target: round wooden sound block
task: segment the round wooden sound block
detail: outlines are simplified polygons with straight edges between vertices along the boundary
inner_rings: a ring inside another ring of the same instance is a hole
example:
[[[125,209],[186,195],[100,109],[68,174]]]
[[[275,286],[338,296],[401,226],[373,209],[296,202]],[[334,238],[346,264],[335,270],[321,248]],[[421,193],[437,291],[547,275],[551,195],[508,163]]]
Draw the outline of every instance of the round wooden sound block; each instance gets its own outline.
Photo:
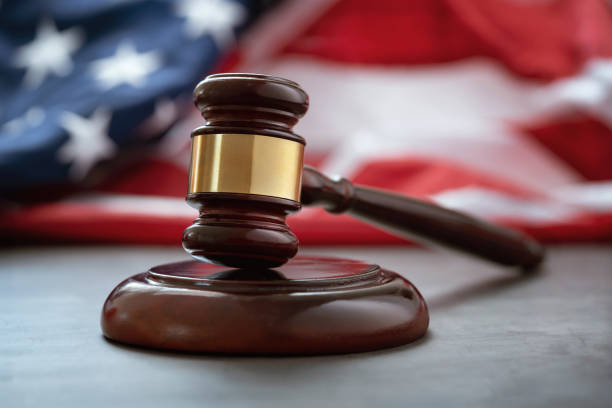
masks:
[[[347,259],[298,256],[279,269],[235,269],[194,261],[161,265],[123,281],[111,293],[104,304],[101,324],[105,336],[119,342],[153,348],[197,352],[249,354],[321,354],[366,351],[405,344],[423,336],[427,330],[429,319],[426,303],[416,288],[397,274],[374,265]]]

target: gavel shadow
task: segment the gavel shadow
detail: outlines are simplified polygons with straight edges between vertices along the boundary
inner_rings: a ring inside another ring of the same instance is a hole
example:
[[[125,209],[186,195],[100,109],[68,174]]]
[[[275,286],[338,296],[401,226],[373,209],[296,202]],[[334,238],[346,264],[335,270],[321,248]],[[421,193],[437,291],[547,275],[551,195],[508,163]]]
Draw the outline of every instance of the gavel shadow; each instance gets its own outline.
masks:
[[[193,353],[163,350],[146,349],[123,344],[104,338],[121,351],[132,353],[136,352],[153,361],[153,365],[164,369],[177,370],[187,373],[183,378],[189,378],[200,379],[204,370],[207,376],[218,377],[219,381],[241,384],[249,384],[256,383],[261,387],[270,387],[275,388],[280,383],[287,389],[294,387],[302,387],[316,379],[323,379],[340,372],[353,369],[355,364],[367,366],[369,360],[390,359],[395,359],[398,352],[406,352],[414,348],[418,348],[430,342],[435,337],[430,330],[422,338],[408,344],[396,347],[366,352],[356,353],[318,355],[257,355],[253,356],[245,355],[221,354]]]
[[[486,280],[468,284],[454,289],[447,293],[427,298],[427,303],[430,311],[437,311],[441,309],[450,308],[466,302],[488,297],[494,296],[508,290],[528,283],[536,279],[541,276],[544,270],[540,269],[541,270],[529,271],[522,273],[511,273],[507,275],[493,277]]]
[[[423,337],[408,344],[378,350],[363,352],[353,352],[317,355],[303,354],[262,354],[252,355],[248,354],[212,353],[200,353],[196,352],[148,348],[140,346],[134,346],[116,341],[103,336],[101,336],[106,343],[111,344],[114,348],[131,353],[138,353],[152,356],[165,357],[188,360],[205,360],[209,361],[220,360],[245,360],[272,359],[301,359],[350,358],[358,355],[362,356],[386,354],[417,347],[432,340],[433,336],[429,330]]]
[[[194,385],[201,386],[202,376],[206,377],[207,381],[224,383],[245,384],[261,389],[277,392],[281,383],[283,390],[302,389],[304,385],[322,381],[327,378],[334,378],[338,372],[347,372],[355,369],[355,365],[365,367],[380,359],[395,360],[398,352],[417,348],[432,340],[432,332],[427,332],[423,338],[409,344],[393,348],[361,353],[335,354],[315,356],[284,355],[265,356],[267,355],[250,356],[225,354],[198,354],[137,348],[117,343],[111,340],[106,339],[122,352],[140,354],[149,361],[149,367],[155,367],[161,371],[179,372],[181,377],[187,381],[194,381]]]

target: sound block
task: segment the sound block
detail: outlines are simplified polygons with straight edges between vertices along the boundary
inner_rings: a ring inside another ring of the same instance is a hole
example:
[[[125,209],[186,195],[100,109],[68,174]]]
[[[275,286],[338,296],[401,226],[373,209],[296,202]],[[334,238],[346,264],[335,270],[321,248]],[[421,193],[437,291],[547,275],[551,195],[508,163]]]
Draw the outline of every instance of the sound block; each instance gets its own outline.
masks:
[[[198,261],[190,261],[161,265],[123,281],[110,294],[103,307],[101,322],[103,332],[106,337],[119,342],[150,348],[195,352],[243,354],[285,355],[292,354],[306,355],[367,351],[409,343],[423,336],[427,330],[429,319],[426,303],[417,289],[409,282],[397,274],[374,265],[348,259],[298,256],[278,269],[231,269]]]

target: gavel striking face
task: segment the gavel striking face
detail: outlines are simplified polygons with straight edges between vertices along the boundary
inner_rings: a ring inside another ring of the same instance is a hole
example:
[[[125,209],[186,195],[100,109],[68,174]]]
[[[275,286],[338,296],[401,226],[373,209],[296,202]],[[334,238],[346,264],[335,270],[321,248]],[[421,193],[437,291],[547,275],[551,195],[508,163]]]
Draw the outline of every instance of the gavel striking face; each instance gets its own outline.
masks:
[[[207,122],[192,132],[192,155],[187,203],[200,211],[200,216],[184,231],[183,244],[186,251],[199,260],[239,268],[271,268],[284,264],[296,254],[299,242],[286,223],[286,216],[299,210],[302,205],[318,205],[333,213],[347,213],[396,234],[420,241],[431,242],[467,252],[504,265],[514,265],[529,268],[539,264],[543,257],[543,250],[537,242],[521,234],[427,202],[352,184],[347,179],[331,180],[313,168],[303,165],[305,140],[291,130],[308,109],[308,96],[297,83],[281,78],[251,74],[219,74],[209,76],[196,87],[193,99]]]

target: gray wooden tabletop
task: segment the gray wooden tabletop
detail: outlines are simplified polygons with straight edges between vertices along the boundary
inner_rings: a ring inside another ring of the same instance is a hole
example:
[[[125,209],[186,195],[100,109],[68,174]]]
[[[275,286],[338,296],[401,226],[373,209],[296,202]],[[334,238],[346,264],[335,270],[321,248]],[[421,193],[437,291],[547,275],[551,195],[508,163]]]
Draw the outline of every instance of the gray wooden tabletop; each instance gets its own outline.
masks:
[[[481,407],[612,406],[612,245],[555,247],[550,249],[547,263],[539,274],[524,278],[513,271],[457,255],[402,248],[311,248],[304,252],[356,258],[376,263],[403,274],[419,288],[429,303],[431,315],[430,333],[422,340],[407,346],[369,353],[316,357],[248,358],[154,352],[112,344],[103,339],[99,326],[100,309],[108,293],[121,280],[156,264],[187,259],[181,249],[133,247],[49,247],[0,249],[0,407],[268,407],[272,406],[337,407],[404,407],[408,406]]]

